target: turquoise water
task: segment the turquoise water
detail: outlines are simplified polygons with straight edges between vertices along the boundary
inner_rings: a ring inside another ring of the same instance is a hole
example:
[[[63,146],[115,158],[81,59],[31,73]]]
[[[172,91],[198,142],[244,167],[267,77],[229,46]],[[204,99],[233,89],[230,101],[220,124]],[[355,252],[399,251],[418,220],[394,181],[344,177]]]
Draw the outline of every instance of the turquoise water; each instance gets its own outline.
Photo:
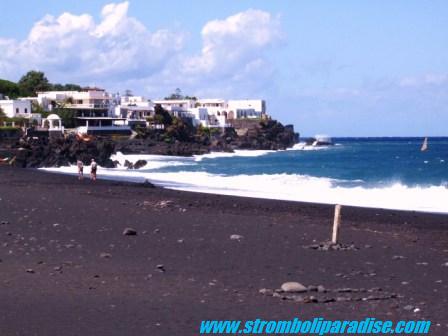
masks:
[[[196,165],[181,167],[168,167],[160,168],[159,172],[194,171],[203,171],[213,174],[236,175],[245,174],[249,175],[272,174],[296,174],[335,179],[339,185],[356,186],[362,185],[368,187],[386,186],[398,182],[409,187],[422,186],[443,186],[447,184],[448,178],[448,138],[428,138],[429,149],[423,152],[420,150],[423,140],[422,138],[337,138],[333,140],[336,145],[324,148],[303,150],[293,150],[269,153],[253,157],[225,157],[205,158]]]
[[[118,153],[111,158],[122,163],[119,167],[111,169],[100,168],[97,175],[102,178],[140,182],[147,180],[157,185],[172,189],[250,197],[335,204],[448,213],[448,138],[429,138],[429,150],[421,152],[422,138],[335,138],[335,146],[321,147],[312,147],[299,144],[286,151],[236,151],[236,153],[214,153],[193,157],[173,157],[149,155],[125,155]],[[136,170],[128,170],[124,165],[125,159],[134,162],[141,159],[146,160],[147,164],[143,168]],[[51,171],[76,174],[76,166],[47,169]]]

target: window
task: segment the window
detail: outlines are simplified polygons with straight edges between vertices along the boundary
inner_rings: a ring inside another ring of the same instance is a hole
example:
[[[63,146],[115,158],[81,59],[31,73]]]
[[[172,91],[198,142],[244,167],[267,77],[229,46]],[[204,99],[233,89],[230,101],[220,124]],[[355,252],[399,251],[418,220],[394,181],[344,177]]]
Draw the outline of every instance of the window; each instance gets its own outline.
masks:
[[[26,113],[28,113],[27,108],[25,108],[24,111]]]
[[[16,113],[19,113],[19,108],[16,108]]]

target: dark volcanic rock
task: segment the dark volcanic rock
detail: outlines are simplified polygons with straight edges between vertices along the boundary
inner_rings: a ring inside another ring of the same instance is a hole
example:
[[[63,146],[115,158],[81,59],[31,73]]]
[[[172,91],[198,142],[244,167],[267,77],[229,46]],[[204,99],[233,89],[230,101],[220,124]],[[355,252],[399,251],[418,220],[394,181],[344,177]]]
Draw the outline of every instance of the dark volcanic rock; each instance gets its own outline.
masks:
[[[128,160],[125,160],[124,164],[124,168],[125,167],[128,169],[133,169],[133,163]]]
[[[85,141],[73,134],[58,138],[51,137],[27,138],[22,138],[14,143],[3,156],[13,154],[13,164],[18,167],[34,168],[67,166],[79,160],[88,165],[93,157],[100,166],[108,168],[116,167],[117,163],[109,159],[112,153],[120,151],[126,154],[148,154],[182,156],[202,155],[211,151],[232,152],[236,149],[281,150],[290,147],[299,140],[292,126],[285,126],[274,120],[236,120],[236,128],[214,129],[208,129],[188,127],[181,123],[169,126],[166,130],[159,130],[147,129],[139,132],[135,139],[115,140],[105,137],[95,137]],[[140,160],[135,163],[128,162],[124,165],[130,169],[138,169],[146,165],[146,160]]]
[[[21,139],[16,148],[15,155],[14,165],[20,167],[32,168],[47,167],[54,167],[63,166],[71,164],[75,164],[78,159],[88,165],[93,157],[99,165],[108,168],[115,167],[115,164],[109,159],[114,150],[114,142],[106,138],[95,138],[87,142],[77,138],[75,135],[69,135],[64,138],[41,138],[35,139],[31,138]]]
[[[136,154],[140,153],[162,155],[188,156],[205,154],[212,151],[227,152],[232,152],[236,149],[249,149],[276,150],[285,149],[294,145],[298,140],[298,134],[294,133],[294,129],[292,125],[283,126],[282,124],[274,120],[265,120],[261,121],[249,120],[240,120],[234,124],[236,128],[214,129],[209,130],[199,129],[184,129],[182,135],[170,130],[165,133],[161,130],[148,129],[140,132],[136,138],[132,139],[119,141],[116,145],[116,150],[127,154]]]
[[[126,228],[125,230],[124,228],[123,235],[132,236],[137,235],[137,231],[134,229],[130,228]]]
[[[130,162],[129,160],[125,160],[124,165],[127,169],[139,169],[143,167],[147,164],[147,161],[145,160],[139,160],[134,163]]]
[[[294,129],[292,125],[283,126],[282,124],[274,120],[264,120],[258,123],[247,124],[247,131],[243,134],[240,129],[241,136],[235,139],[234,143],[238,148],[245,149],[276,150],[285,149],[294,145],[298,140],[298,135],[294,133]]]
[[[134,169],[139,169],[143,167],[147,164],[147,161],[145,160],[137,160],[139,161],[135,162],[134,167]]]

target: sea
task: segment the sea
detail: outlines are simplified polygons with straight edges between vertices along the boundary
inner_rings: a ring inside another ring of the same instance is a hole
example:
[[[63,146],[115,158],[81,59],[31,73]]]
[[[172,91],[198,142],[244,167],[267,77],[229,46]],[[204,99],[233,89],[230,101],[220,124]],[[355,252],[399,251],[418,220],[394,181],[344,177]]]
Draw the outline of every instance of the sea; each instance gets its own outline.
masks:
[[[272,199],[333,204],[440,213],[448,213],[448,137],[436,137],[428,138],[428,150],[420,151],[424,138],[389,138],[333,138],[334,145],[318,147],[308,146],[304,143],[299,143],[284,151],[238,150],[233,153],[213,153],[189,157],[114,154],[111,159],[116,160],[121,164],[116,168],[98,168],[98,178],[137,182],[148,181],[156,185],[172,189],[208,193]],[[147,163],[142,169],[130,170],[123,166],[126,159],[131,162],[146,159]],[[44,169],[54,172],[72,174],[78,173],[75,166]]]

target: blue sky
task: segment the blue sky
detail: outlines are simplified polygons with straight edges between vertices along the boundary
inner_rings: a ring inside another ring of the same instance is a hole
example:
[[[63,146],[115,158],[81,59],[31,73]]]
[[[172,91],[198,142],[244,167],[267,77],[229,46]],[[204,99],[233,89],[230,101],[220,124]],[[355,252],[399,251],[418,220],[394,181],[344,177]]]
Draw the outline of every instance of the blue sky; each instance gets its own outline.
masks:
[[[164,97],[178,87],[186,94],[220,98],[266,98],[270,115],[286,123],[292,123],[301,134],[327,133],[333,136],[366,136],[447,135],[448,111],[448,2],[444,1],[231,1],[154,1],[132,0],[128,2],[31,0],[29,1],[0,1],[0,78],[16,80],[29,69],[43,70],[52,82],[73,82],[85,85],[99,85],[111,91],[130,89],[135,93],[152,98]]]

